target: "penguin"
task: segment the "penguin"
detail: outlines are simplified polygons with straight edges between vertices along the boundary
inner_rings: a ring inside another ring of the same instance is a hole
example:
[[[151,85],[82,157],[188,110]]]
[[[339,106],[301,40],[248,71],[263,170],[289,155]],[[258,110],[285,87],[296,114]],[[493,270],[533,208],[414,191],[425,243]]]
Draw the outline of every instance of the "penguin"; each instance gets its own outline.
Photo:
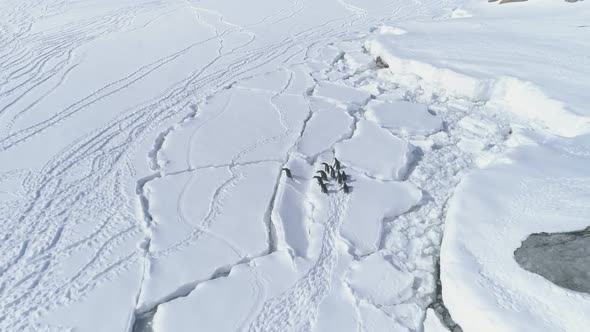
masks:
[[[290,170],[291,169],[286,168],[282,168],[282,171],[284,171],[286,175],[289,179],[292,179],[292,174]]]
[[[320,185],[321,191],[322,193],[327,194],[328,194],[328,190],[326,184],[322,183]]]
[[[322,179],[323,180],[327,181],[328,179],[326,172],[319,170],[321,171],[317,171],[316,173],[320,173],[320,175]]]
[[[344,183],[341,188],[342,191],[343,189],[344,193],[348,194],[350,191],[350,187],[345,183]]]
[[[321,184],[322,186],[323,182],[322,177],[320,176],[315,176],[312,178],[315,178],[320,186]]]
[[[344,182],[342,175],[339,171],[337,174],[337,181],[339,184],[343,184]]]
[[[330,173],[331,177],[335,179],[336,177],[336,172],[334,168],[330,166]]]
[[[343,181],[344,182],[346,182],[348,178],[347,174],[346,174],[343,170],[340,174]]]
[[[338,159],[336,158],[334,158],[334,168],[339,171],[341,167],[341,165]]]
[[[330,165],[327,163],[323,162],[322,165],[324,165],[324,170],[327,174],[328,173],[330,169]]]

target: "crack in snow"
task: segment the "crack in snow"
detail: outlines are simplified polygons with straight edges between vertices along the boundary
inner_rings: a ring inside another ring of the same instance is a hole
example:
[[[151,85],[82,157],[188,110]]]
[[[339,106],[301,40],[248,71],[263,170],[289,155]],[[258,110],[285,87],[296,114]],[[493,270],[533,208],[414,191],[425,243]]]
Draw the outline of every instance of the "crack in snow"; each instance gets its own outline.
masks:
[[[159,305],[173,301],[179,298],[189,296],[201,283],[228,276],[231,272],[232,268],[241,264],[247,264],[254,259],[265,256],[277,250],[276,241],[276,230],[271,216],[274,206],[282,172],[279,172],[275,181],[274,189],[263,219],[268,231],[267,238],[268,249],[253,257],[244,257],[234,264],[219,268],[208,278],[183,285],[159,302],[152,308],[136,311],[137,322],[132,331],[143,331],[149,328]],[[163,175],[161,171],[138,182],[138,193],[146,220],[152,221],[149,212],[149,201],[143,192],[146,183],[157,178],[176,175],[201,169],[227,167],[232,175],[229,180],[220,186],[214,194],[213,204],[224,186],[236,179],[235,167],[239,166],[263,163],[270,160],[262,160],[246,162],[236,162],[240,157],[252,148],[246,148],[234,156],[229,164],[223,165],[213,165],[197,167]],[[285,130],[279,137],[288,135],[291,129],[287,124],[279,106],[273,100],[279,97],[291,86],[294,74],[290,72],[289,79],[281,90],[271,97],[270,102],[279,114],[280,121]],[[173,126],[157,137],[155,146],[148,156],[155,158],[162,147],[164,138],[173,130]],[[303,121],[297,142],[305,130],[307,122],[311,116],[311,108],[308,117]],[[288,151],[282,163],[281,167],[285,166],[288,161],[291,150],[296,146],[295,142]],[[156,257],[149,252],[149,239],[148,237],[145,257],[147,265],[150,257]],[[214,210],[211,205],[209,209],[209,213],[204,220],[211,220],[211,214]],[[196,114],[196,107],[194,112],[182,120],[194,119]],[[159,252],[159,257],[172,249],[169,248],[163,252]],[[181,243],[189,239],[194,242],[192,234]],[[144,267],[144,274],[142,278],[142,286],[146,270]],[[157,159],[155,165],[160,168]],[[198,227],[198,231],[203,231],[202,227]],[[173,248],[177,250],[178,242]],[[254,146],[261,144],[257,141]],[[142,288],[141,286],[138,298]]]
[[[418,284],[414,287],[423,287],[419,284],[434,272],[434,278],[437,279],[438,265],[433,270],[415,265],[423,258],[432,256],[437,257],[440,237],[432,243],[433,247],[424,247],[424,244],[413,243],[411,248],[407,250],[391,246],[390,234],[397,232],[405,236],[426,237],[428,232],[435,227],[439,227],[443,220],[447,202],[460,179],[462,172],[472,167],[470,158],[456,146],[462,135],[455,129],[457,123],[473,110],[477,103],[472,102],[470,110],[457,112],[463,116],[449,115],[448,103],[444,101],[440,103],[447,113],[441,114],[445,119],[445,126],[442,133],[435,133],[421,136],[405,135],[389,130],[388,133],[401,139],[422,141],[431,140],[436,141],[431,151],[425,152],[417,148],[403,180],[414,184],[424,192],[424,200],[403,214],[396,217],[382,220],[377,251],[364,255],[355,255],[353,245],[339,235],[339,231],[335,229],[332,241],[346,244],[354,261],[361,261],[375,252],[380,251],[386,254],[392,264],[404,271],[411,271],[415,276]],[[317,306],[323,297],[316,303],[312,298],[318,300],[317,295],[308,294],[310,305],[290,309],[298,312],[281,310],[277,311],[267,312],[271,303],[274,310],[294,298],[289,291],[277,298],[267,301],[257,319],[250,326],[251,330],[267,329],[286,324],[301,324],[309,326],[317,314]],[[183,286],[156,306],[190,294],[200,283],[228,276],[236,265],[249,263],[253,259],[264,256],[277,250],[276,227],[272,218],[282,175],[280,171],[275,182],[271,198],[265,212],[263,221],[267,230],[268,249],[259,255],[251,258],[243,258],[235,264],[219,268],[207,279],[195,281]],[[190,172],[209,167],[228,167],[233,176],[216,190],[212,204],[216,200],[223,187],[236,178],[234,167],[244,165],[270,161],[236,162],[254,147],[290,134],[292,129],[287,125],[284,114],[275,100],[286,91],[294,77],[292,71],[285,86],[268,100],[278,114],[280,122],[285,130],[281,135],[261,140],[236,154],[228,164],[203,166],[165,175],[170,176],[184,172]],[[365,107],[375,95],[351,112],[353,120],[346,133],[336,140],[330,147],[306,160],[313,163],[322,155],[330,151],[334,154],[334,146],[355,136],[358,122],[364,118]],[[438,287],[399,303],[416,304],[423,308],[436,307],[439,313],[444,311],[444,307],[437,297]],[[297,138],[287,152],[283,160],[273,160],[285,167],[296,152],[294,150],[303,137],[308,123],[315,113],[310,105],[307,115],[303,122]],[[406,91],[406,98],[415,102],[422,93],[418,90]],[[359,307],[359,298],[353,289],[349,289],[355,298],[356,304],[355,308],[362,328]],[[157,138],[154,150],[161,148],[168,131]],[[153,175],[139,187],[138,194],[145,196],[143,188],[147,182],[157,177]],[[315,78],[316,84],[306,91],[307,102],[318,84]],[[303,315],[295,320],[281,318],[280,315]],[[356,72],[343,79],[351,81],[364,72]],[[149,219],[149,205],[145,204],[144,215]],[[367,71],[384,70],[385,66],[365,70]],[[215,210],[211,205],[206,219],[211,219],[211,211]],[[492,143],[491,148],[502,143],[501,139]],[[291,289],[292,293],[302,291],[298,286]],[[322,252],[316,266],[324,255],[325,246],[322,246]],[[157,151],[149,156],[156,162]],[[341,52],[340,56],[332,65],[341,60],[345,52]],[[311,282],[303,278],[300,283]],[[376,307],[381,310],[379,304],[370,304]],[[386,313],[392,319],[397,320],[393,315]],[[233,83],[226,88],[234,88]],[[356,81],[352,86],[358,88]],[[244,88],[254,91],[258,89]],[[456,328],[452,323],[449,327]],[[375,178],[368,174],[368,178]]]

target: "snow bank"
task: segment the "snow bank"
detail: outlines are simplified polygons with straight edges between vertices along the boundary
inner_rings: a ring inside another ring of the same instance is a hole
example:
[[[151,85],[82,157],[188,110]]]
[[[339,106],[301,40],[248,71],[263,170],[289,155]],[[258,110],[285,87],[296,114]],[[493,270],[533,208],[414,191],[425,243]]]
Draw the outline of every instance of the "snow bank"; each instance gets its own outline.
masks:
[[[562,288],[541,277],[521,268],[514,259],[514,251],[531,233],[579,230],[588,227],[590,193],[588,165],[590,153],[587,134],[590,130],[590,113],[587,98],[590,70],[587,54],[590,44],[586,30],[581,30],[590,12],[587,7],[545,2],[529,4],[526,12],[506,8],[484,11],[482,2],[471,6],[478,9],[477,15],[467,10],[454,11],[445,22],[413,22],[403,24],[404,33],[393,34],[382,28],[364,45],[375,58],[380,58],[390,67],[379,71],[379,78],[394,82],[416,92],[412,97],[425,102],[435,102],[463,99],[469,100],[494,115],[487,119],[466,115],[456,123],[463,136],[456,147],[473,156],[476,165],[485,168],[474,171],[461,181],[449,203],[441,256],[441,278],[445,303],[455,321],[466,331],[586,331],[589,324],[590,296]],[[486,136],[499,138],[507,141],[481,145]],[[509,121],[509,126],[498,126],[500,117]],[[538,24],[541,16],[547,24]]]
[[[502,111],[506,111],[526,121],[530,121],[537,127],[565,137],[573,137],[590,131],[590,114],[581,100],[586,93],[586,89],[579,89],[584,84],[573,85],[570,80],[586,81],[590,73],[586,68],[569,78],[544,68],[543,75],[533,75],[539,68],[533,68],[529,65],[519,67],[519,63],[526,64],[532,60],[527,58],[528,54],[506,55],[495,59],[499,62],[490,64],[485,60],[487,48],[473,51],[463,42],[472,42],[481,48],[482,32],[490,41],[498,38],[488,32],[498,34],[509,25],[504,22],[500,25],[495,22],[490,22],[491,26],[484,33],[474,24],[453,21],[448,23],[444,27],[427,24],[422,25],[416,24],[410,25],[416,32],[402,35],[380,34],[366,42],[365,46],[375,58],[380,57],[389,67],[388,78],[401,84],[420,88],[426,94],[447,97],[460,97],[475,101],[485,101],[490,106]],[[458,34],[462,37],[445,44],[440,42],[449,40],[443,36]],[[537,61],[548,62],[554,59],[542,54]],[[537,55],[537,51],[519,46],[526,52]],[[432,55],[432,49],[437,49],[437,57]],[[539,79],[533,81],[522,77],[531,77]],[[556,83],[550,85],[546,84],[557,79]],[[562,86],[568,86],[572,90],[565,90]],[[568,99],[568,104],[560,101]],[[493,53],[501,50],[488,50]],[[519,69],[523,67],[531,71]],[[505,47],[517,47],[512,45]]]
[[[442,95],[451,95],[459,97],[465,97],[474,100],[487,100],[490,96],[490,92],[493,80],[481,80],[447,68],[440,68],[421,60],[402,57],[404,53],[397,50],[401,47],[396,44],[396,40],[383,35],[369,40],[364,44],[366,48],[375,58],[380,57],[388,66],[389,71],[396,74],[395,80],[404,83],[404,80],[418,80],[422,84],[426,84],[429,88]]]
[[[466,331],[585,331],[590,323],[590,295],[576,293],[560,287],[541,277],[522,269],[515,260],[514,252],[531,233],[567,231],[586,228],[590,219],[590,173],[587,166],[590,162],[590,150],[586,150],[585,155],[567,153],[561,140],[552,140],[541,146],[535,144],[514,148],[507,157],[508,163],[503,162],[472,173],[462,181],[450,203],[441,253],[441,276],[444,300],[454,319]],[[565,142],[579,146],[588,146],[590,137],[586,136]]]

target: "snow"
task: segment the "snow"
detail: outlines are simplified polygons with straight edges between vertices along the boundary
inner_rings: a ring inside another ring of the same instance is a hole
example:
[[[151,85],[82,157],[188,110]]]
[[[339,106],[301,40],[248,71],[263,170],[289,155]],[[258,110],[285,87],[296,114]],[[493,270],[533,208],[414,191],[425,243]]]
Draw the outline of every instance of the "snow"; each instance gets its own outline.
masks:
[[[385,25],[385,26],[380,27],[379,32],[384,35],[388,34],[395,35],[402,35],[407,33],[408,31],[405,30],[401,28],[393,26],[389,26]]]
[[[406,174],[410,165],[413,160],[413,153],[414,147],[407,142],[391,134],[386,130],[381,128],[373,122],[365,120],[360,120],[357,124],[353,136],[348,140],[340,142],[335,145],[335,154],[337,158],[350,167],[369,176],[382,180],[402,180]]]
[[[173,301],[160,306],[154,317],[154,331],[193,331],[196,325],[201,329],[209,331],[219,330],[228,331],[240,330],[246,327],[253,309],[259,307],[262,301],[261,294],[271,296],[282,286],[291,282],[296,274],[290,262],[289,255],[276,253],[259,259],[254,260],[249,264],[240,265],[231,271],[227,277],[221,277],[199,285],[190,296]]]
[[[587,227],[589,210],[587,203],[590,198],[588,187],[588,155],[584,156],[569,154],[558,145],[561,139],[554,139],[541,145],[537,144],[514,147],[507,157],[510,162],[495,164],[472,174],[463,180],[452,200],[447,218],[441,258],[443,290],[445,302],[460,325],[468,330],[477,328],[481,331],[526,331],[555,330],[582,331],[588,322],[585,314],[590,308],[587,295],[575,294],[521,268],[514,259],[514,252],[531,233],[579,230]],[[569,142],[587,145],[588,136]],[[489,326],[493,321],[494,327]]]
[[[370,94],[364,91],[343,85],[332,83],[322,83],[314,90],[314,95],[320,98],[326,99],[332,102],[342,105],[342,104],[349,105],[354,108],[358,107],[363,106],[368,102],[370,98]]]
[[[350,69],[357,72],[366,70],[374,66],[374,62],[372,56],[362,51],[351,51],[344,54],[344,59]]]
[[[440,119],[428,112],[427,107],[428,106],[404,101],[395,101],[389,102],[371,101],[367,106],[366,118],[377,123],[382,127],[404,135],[428,135],[433,134],[441,130],[443,125]]]
[[[584,245],[574,234],[588,227],[589,214],[590,115],[587,100],[590,72],[587,4],[545,0],[497,5],[475,0],[327,1],[116,1],[102,0],[21,2],[10,0],[0,4],[0,291],[0,330],[5,331],[252,331],[448,331],[586,331],[589,324],[590,296],[585,291]],[[346,187],[329,170],[325,181],[313,177],[329,166],[338,169],[347,173]],[[558,245],[544,238],[566,239]]]
[[[361,174],[349,173],[353,180],[352,184],[355,195],[350,201],[350,207],[345,214],[341,233],[344,238],[351,243],[355,255],[359,256],[366,255],[379,249],[381,238],[383,220],[387,218],[391,219],[417,205],[422,198],[422,193],[412,184],[389,181],[382,181],[371,179]]]
[[[307,115],[307,107],[302,96],[283,95],[281,91],[275,93],[260,92],[263,87],[256,89],[238,89],[229,93],[221,93],[208,101],[204,106],[196,111],[195,118],[203,121],[192,121],[167,137],[162,149],[166,159],[173,161],[164,168],[169,172],[180,171],[183,167],[196,168],[237,163],[247,163],[265,160],[277,160],[277,156],[282,156],[291,147],[292,143],[297,137],[298,131]],[[224,143],[211,150],[211,145],[216,143],[209,138],[218,135]],[[284,80],[277,82],[283,86],[288,82]],[[176,141],[183,140],[182,144]],[[180,165],[174,168],[175,163]],[[176,135],[182,136],[177,139]]]
[[[344,276],[354,257],[347,254],[345,244],[337,246],[339,259],[332,275],[332,288],[329,295],[323,300],[318,309],[317,320],[313,329],[320,331],[355,331],[357,326],[362,325],[361,318],[357,314],[357,307],[355,303],[357,299],[352,293],[346,283],[342,282],[342,276]]]
[[[580,27],[584,25],[586,9],[579,6],[544,1],[538,5],[523,4],[527,11],[512,4],[496,9],[470,2],[462,9],[478,16],[445,21],[444,25],[437,22],[409,22],[402,27],[411,32],[403,35],[381,34],[367,41],[366,46],[373,55],[382,57],[398,76],[416,75],[428,83],[430,89],[437,87],[431,92],[440,95],[450,94],[481,100],[490,100],[493,104],[537,125],[563,136],[579,135],[590,130],[584,92],[579,88],[587,82],[588,72],[588,59],[581,53],[573,50],[584,50],[589,46],[586,38],[567,38],[563,36],[587,35],[588,31]],[[547,24],[538,25],[536,20],[545,16],[551,21]],[[499,36],[511,35],[509,40]],[[563,50],[572,50],[565,54]]]
[[[309,257],[310,243],[310,239],[306,235],[310,230],[311,225],[307,217],[307,208],[305,200],[305,193],[308,189],[309,183],[303,180],[313,177],[313,172],[307,163],[303,160],[294,158],[288,162],[285,166],[289,168],[292,173],[294,181],[292,181],[285,176],[281,176],[281,181],[279,184],[271,217],[274,222],[275,232],[275,237],[277,249],[289,251],[295,256],[302,257]]]
[[[190,173],[164,177],[158,181],[152,181],[153,185],[150,202],[156,203],[150,207],[154,224],[151,228],[150,257],[150,275],[144,280],[145,285],[138,302],[139,307],[148,308],[170,296],[169,294],[185,292],[195,280],[204,280],[221,268],[258,255],[268,250],[268,232],[265,218],[272,194],[272,190],[264,190],[265,196],[254,196],[248,192],[256,192],[273,183],[278,174],[278,165],[274,163],[263,163],[241,166],[231,169],[223,168],[210,168]],[[211,250],[215,255],[207,254]],[[162,193],[162,200],[157,193]]]
[[[401,303],[408,299],[411,295],[414,282],[413,276],[403,272],[393,266],[378,253],[369,256],[362,261],[353,263],[347,279],[352,290],[356,293],[359,298],[364,299],[377,306],[387,306]]]
[[[588,296],[558,286],[550,281],[576,278],[581,270],[562,268],[564,275],[558,277],[547,271],[550,261],[547,253],[543,265],[528,270],[543,273],[549,280],[525,270],[515,260],[514,253],[531,234],[542,232],[568,232],[581,230],[588,226],[588,193],[587,186],[588,130],[587,103],[582,100],[588,85],[586,59],[578,58],[576,50],[586,50],[587,42],[573,42],[563,36],[581,33],[578,23],[588,10],[554,3],[542,2],[534,6],[527,4],[527,13],[520,12],[514,7],[496,10],[475,3],[467,5],[462,13],[443,25],[436,22],[410,22],[402,26],[408,33],[397,35],[378,35],[364,44],[373,55],[383,58],[390,68],[381,77],[422,91],[420,98],[443,100],[460,97],[479,103],[488,111],[488,115],[476,113],[462,117],[455,125],[462,137],[455,143],[460,150],[471,155],[477,168],[462,179],[449,203],[441,252],[441,275],[443,298],[452,318],[466,331],[584,331],[587,325]],[[549,22],[541,26],[537,24],[540,17],[550,17]],[[536,258],[520,256],[520,262]],[[509,29],[512,38],[505,39]]]
[[[363,325],[370,331],[395,331],[406,332],[410,330],[402,325],[393,320],[382,311],[374,306],[365,303],[361,303],[360,308],[360,314],[362,318]]]
[[[83,305],[76,306],[72,309],[63,307],[53,311],[51,315],[46,317],[44,320],[46,324],[56,326],[77,326],[82,330],[108,332],[112,329],[119,330],[128,330],[132,327],[133,321],[133,314],[129,312],[126,308],[134,305],[136,289],[139,285],[141,275],[139,269],[135,269],[118,277],[117,279],[103,287],[101,292],[92,292],[90,296],[84,300]],[[102,308],[105,303],[109,304],[112,314],[108,317],[109,323],[96,325],[95,317],[97,308]],[[112,294],[118,294],[120,301],[112,301]]]
[[[424,332],[447,332],[450,331],[446,328],[445,328],[440,319],[437,315],[433,309],[428,309],[426,315],[426,317],[424,323]]]
[[[297,145],[299,152],[308,157],[313,158],[332,147],[337,142],[345,138],[346,133],[351,130],[354,120],[345,110],[338,108],[328,103],[314,102],[311,107],[315,110],[307,125],[305,131]]]

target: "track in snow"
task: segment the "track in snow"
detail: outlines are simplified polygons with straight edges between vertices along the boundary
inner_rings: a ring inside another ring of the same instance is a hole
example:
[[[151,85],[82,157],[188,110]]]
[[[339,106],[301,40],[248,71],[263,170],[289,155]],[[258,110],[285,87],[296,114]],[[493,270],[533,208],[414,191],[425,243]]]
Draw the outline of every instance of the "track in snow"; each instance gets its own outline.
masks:
[[[142,4],[107,10],[104,14],[76,21],[38,33],[33,22],[63,15],[68,12],[68,3],[43,3],[48,15],[19,17],[33,11],[40,3],[31,2],[3,13],[9,18],[2,31],[12,31],[12,38],[2,39],[2,49],[11,51],[0,54],[0,68],[11,68],[0,73],[0,127],[4,129],[0,138],[0,153],[13,155],[31,142],[36,142],[77,116],[84,116],[90,109],[154,75],[167,65],[172,64],[196,46],[217,43],[219,47],[217,56],[165,87],[163,94],[148,96],[131,109],[121,109],[117,115],[79,134],[76,139],[64,145],[38,169],[33,168],[18,173],[21,178],[18,199],[6,204],[3,226],[5,236],[0,246],[2,258],[0,278],[3,285],[0,295],[3,311],[0,326],[7,329],[26,329],[38,317],[57,308],[78,303],[100,285],[142,265],[145,253],[130,244],[143,238],[145,229],[135,219],[133,198],[128,195],[129,189],[137,186],[128,179],[137,177],[134,159],[144,141],[150,140],[163,124],[173,122],[184,116],[190,106],[228,87],[235,82],[259,72],[265,67],[285,66],[300,56],[305,60],[317,47],[358,31],[366,31],[384,18],[354,14],[323,22],[313,27],[294,32],[290,36],[266,44],[258,43],[259,37],[251,31],[263,25],[296,19],[305,13],[305,2],[298,2],[247,26],[229,24],[221,15],[202,24],[219,26],[213,37],[175,51],[144,66],[122,74],[118,78],[85,95],[77,95],[50,113],[35,117],[35,122],[30,122],[30,114],[40,112],[46,99],[61,89],[82,60],[77,52],[122,31],[140,31],[150,25],[152,20],[138,26],[133,24],[133,19],[152,10],[163,15],[183,7],[175,3],[172,7],[156,2],[149,8]],[[223,41],[234,34],[251,36],[243,43],[227,47]],[[414,15],[414,10],[396,12],[396,18]],[[15,174],[10,170],[3,170],[3,174]],[[18,167],[28,168],[25,162]],[[81,262],[76,267],[71,261]]]

